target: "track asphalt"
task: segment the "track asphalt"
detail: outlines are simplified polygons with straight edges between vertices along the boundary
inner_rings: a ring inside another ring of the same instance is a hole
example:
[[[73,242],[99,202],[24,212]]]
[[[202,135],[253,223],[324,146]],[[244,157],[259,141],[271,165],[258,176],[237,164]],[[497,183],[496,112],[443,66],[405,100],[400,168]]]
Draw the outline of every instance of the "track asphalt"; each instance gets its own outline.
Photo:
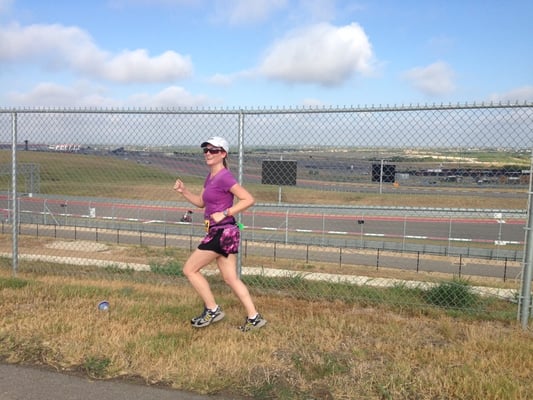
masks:
[[[0,400],[128,400],[229,400],[229,397],[202,395],[165,388],[138,384],[131,382],[116,380],[94,380],[70,374],[65,374],[37,367],[16,365],[0,363]]]

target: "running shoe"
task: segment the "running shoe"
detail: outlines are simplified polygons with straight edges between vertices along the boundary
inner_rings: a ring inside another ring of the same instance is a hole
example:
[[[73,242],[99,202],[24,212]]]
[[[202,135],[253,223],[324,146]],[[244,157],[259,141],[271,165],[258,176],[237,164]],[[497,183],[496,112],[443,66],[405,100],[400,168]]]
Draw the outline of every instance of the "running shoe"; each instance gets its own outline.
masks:
[[[255,318],[251,319],[247,317],[245,319],[245,323],[244,325],[239,327],[241,331],[245,332],[263,327],[267,322],[259,313]]]
[[[205,308],[203,312],[200,316],[195,317],[191,319],[191,323],[193,327],[198,328],[206,327],[212,323],[219,321],[223,319],[225,315],[221,309],[218,305],[215,311]]]

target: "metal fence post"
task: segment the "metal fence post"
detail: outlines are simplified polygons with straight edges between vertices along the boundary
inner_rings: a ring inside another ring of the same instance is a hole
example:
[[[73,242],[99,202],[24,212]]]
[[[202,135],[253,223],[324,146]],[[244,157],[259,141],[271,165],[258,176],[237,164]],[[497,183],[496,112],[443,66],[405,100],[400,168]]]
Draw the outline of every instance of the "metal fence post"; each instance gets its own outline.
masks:
[[[289,220],[289,209],[287,209],[285,219],[285,244],[288,244],[288,240]]]
[[[16,112],[12,114],[12,187],[12,257],[12,263],[13,275],[16,276],[18,269],[18,238],[19,208],[17,197],[17,114]]]
[[[243,183],[243,174],[244,144],[244,113],[240,110],[238,116],[238,181],[241,186]],[[241,252],[242,244],[242,239],[239,245],[239,250],[237,254],[237,274],[240,279],[242,272],[242,256]],[[240,230],[242,226],[242,217],[240,213],[237,217],[237,221],[239,225]],[[241,230],[241,239],[244,233]]]
[[[525,228],[526,232],[525,237],[525,246],[523,267],[521,291],[521,295],[519,301],[519,316],[522,328],[527,329],[529,317],[531,310],[531,284],[533,269],[533,215],[532,217],[533,209],[533,149],[532,151],[530,170],[530,176],[528,200],[528,216]]]

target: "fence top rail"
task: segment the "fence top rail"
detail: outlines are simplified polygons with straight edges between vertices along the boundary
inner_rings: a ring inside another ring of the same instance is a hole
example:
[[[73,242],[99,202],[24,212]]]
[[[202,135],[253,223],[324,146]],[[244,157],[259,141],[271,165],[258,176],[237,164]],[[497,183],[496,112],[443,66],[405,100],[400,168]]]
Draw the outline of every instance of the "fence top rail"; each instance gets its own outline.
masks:
[[[201,108],[192,109],[169,108],[165,109],[129,108],[37,108],[0,108],[0,114],[23,114],[56,113],[79,114],[235,114],[241,115],[248,114],[289,114],[335,113],[413,111],[448,110],[489,109],[508,108],[533,108],[533,101],[526,101],[522,102],[503,102],[493,103],[493,102],[445,104],[423,104],[393,105],[343,106],[304,107],[250,108],[235,108],[231,109]]]

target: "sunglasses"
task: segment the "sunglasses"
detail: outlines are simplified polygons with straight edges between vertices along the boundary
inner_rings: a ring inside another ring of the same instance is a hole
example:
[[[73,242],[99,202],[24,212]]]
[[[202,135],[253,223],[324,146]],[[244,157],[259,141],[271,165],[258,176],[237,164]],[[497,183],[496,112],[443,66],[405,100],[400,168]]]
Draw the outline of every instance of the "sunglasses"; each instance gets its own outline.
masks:
[[[211,154],[217,154],[225,150],[218,148],[210,148],[204,147],[203,150],[204,154],[208,153],[209,152]]]

